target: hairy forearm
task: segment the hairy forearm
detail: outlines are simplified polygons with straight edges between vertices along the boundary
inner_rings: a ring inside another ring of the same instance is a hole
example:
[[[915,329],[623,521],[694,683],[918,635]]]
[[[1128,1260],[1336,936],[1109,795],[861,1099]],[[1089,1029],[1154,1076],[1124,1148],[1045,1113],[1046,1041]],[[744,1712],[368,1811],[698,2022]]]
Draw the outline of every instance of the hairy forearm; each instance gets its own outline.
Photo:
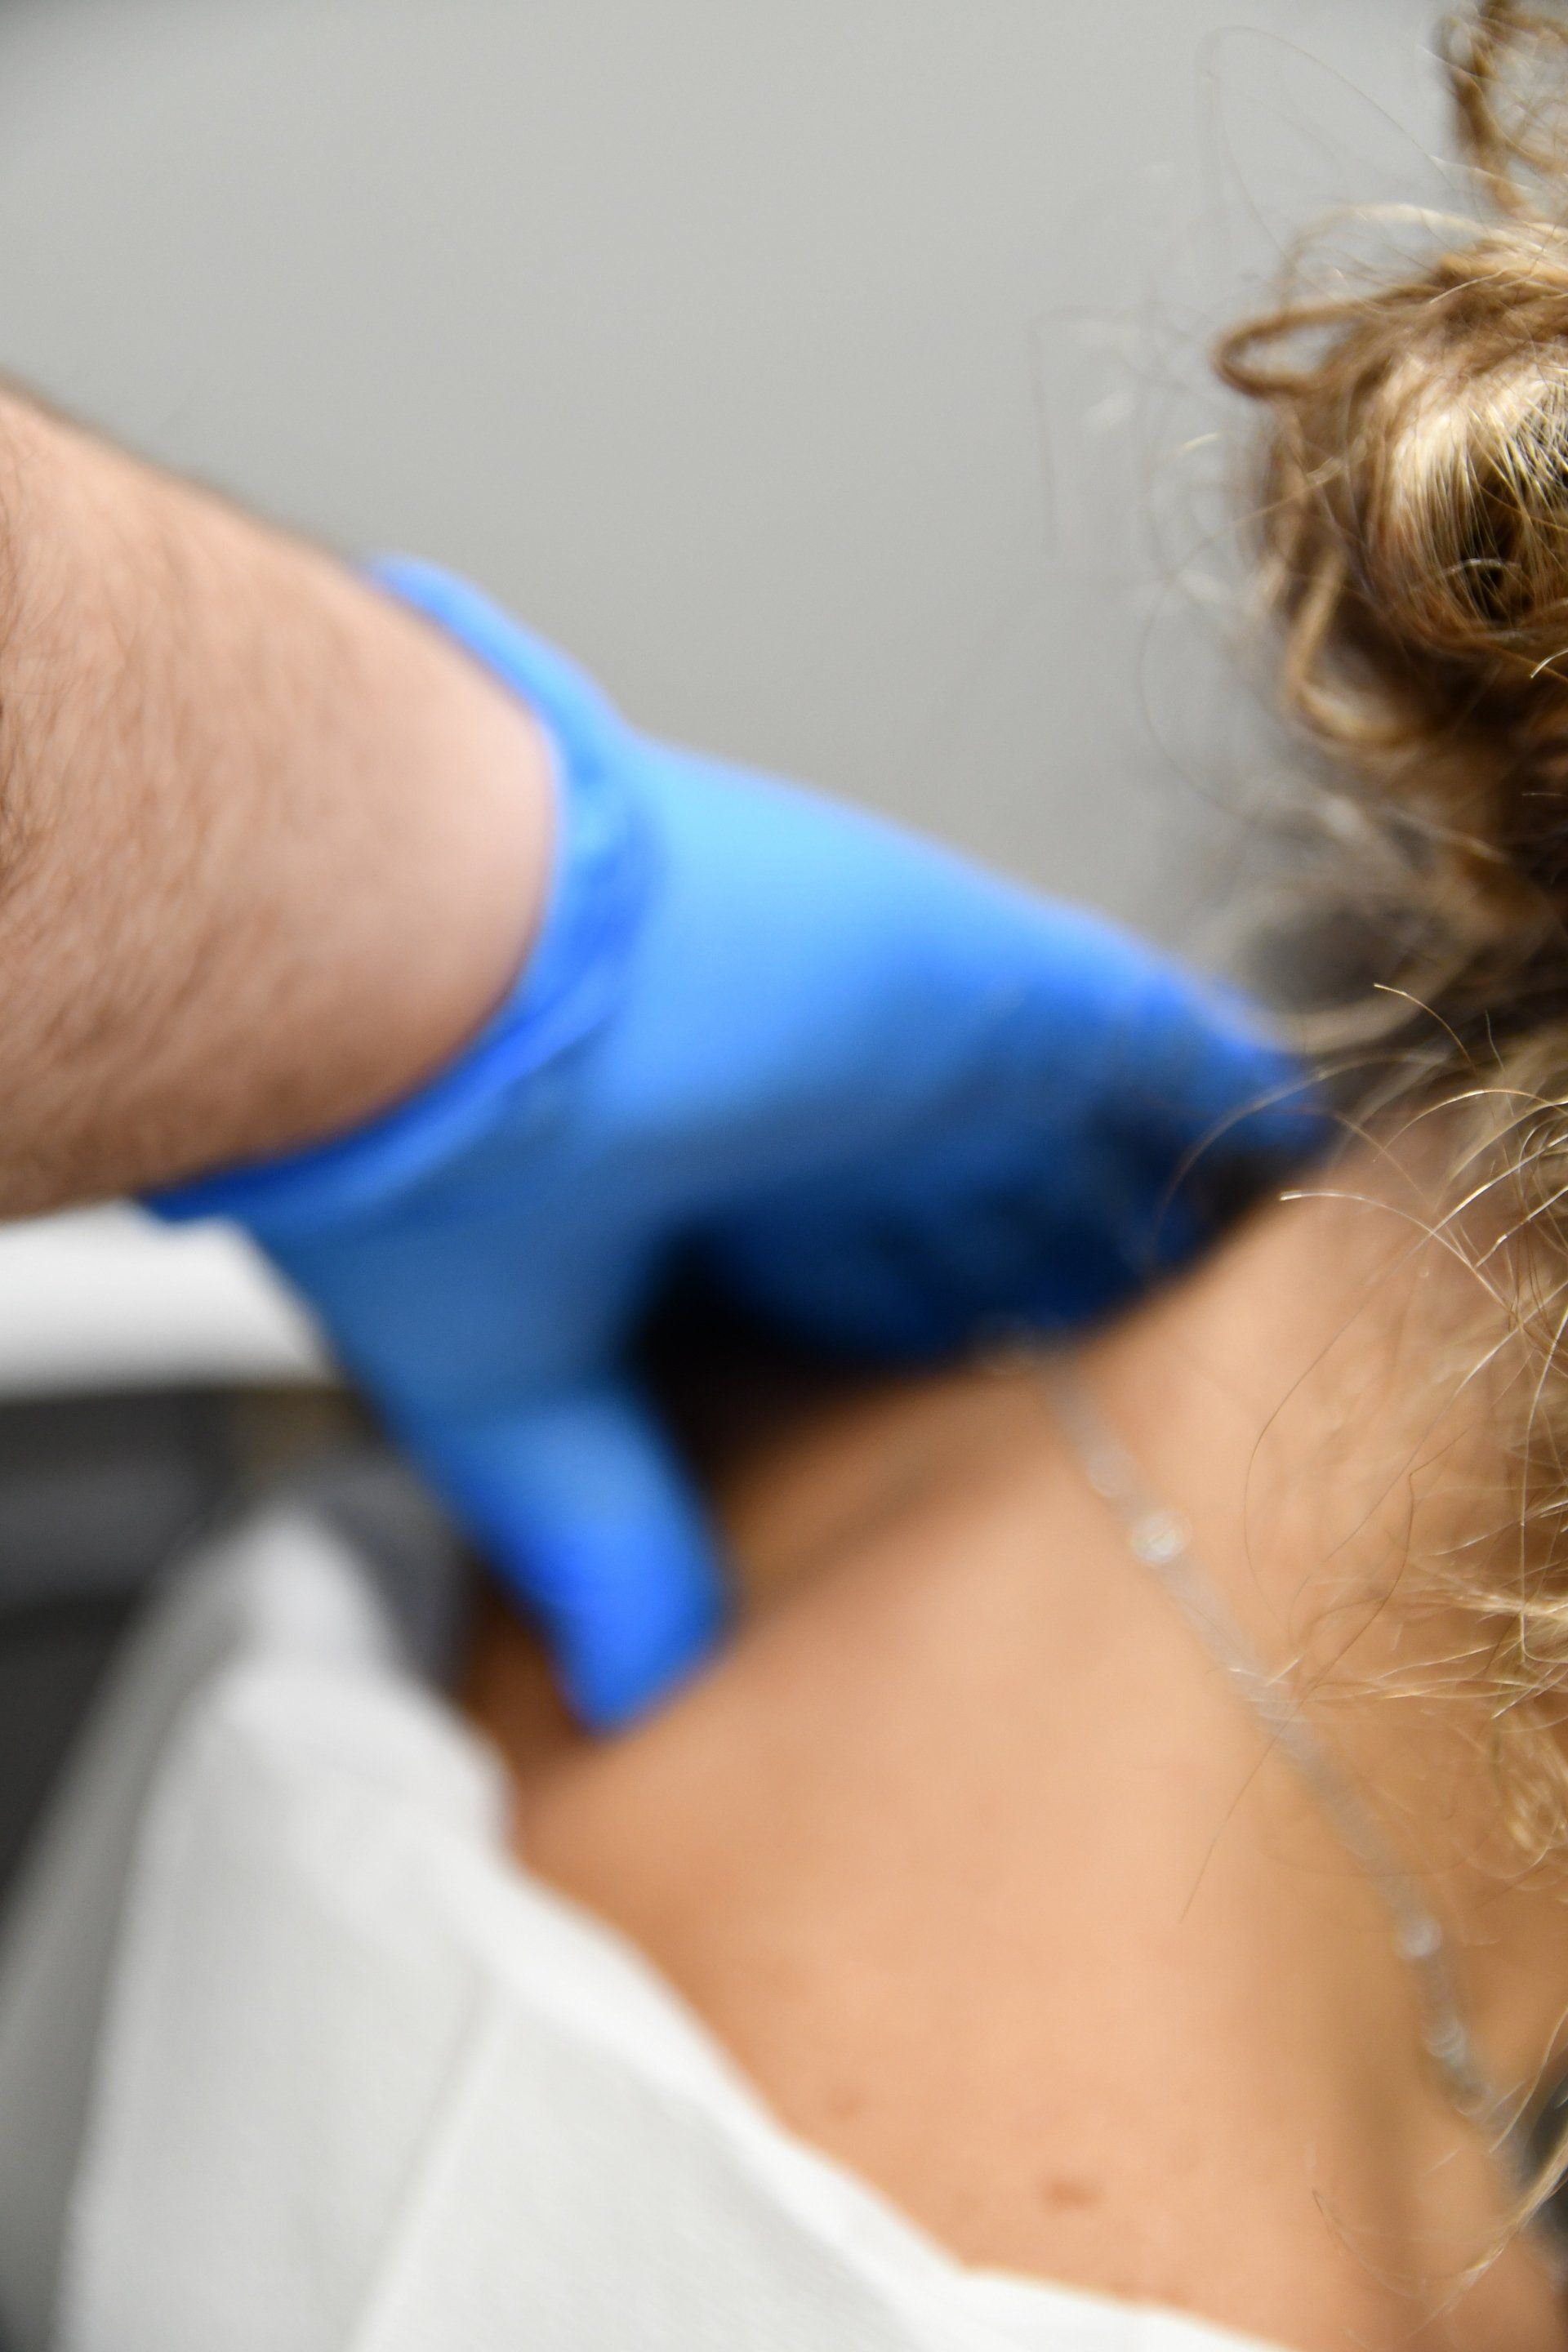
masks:
[[[542,749],[521,708],[433,632],[324,556],[5,394],[0,411],[0,1213],[15,1213],[151,1183],[328,1134],[395,1098],[456,1048],[500,999],[519,965],[542,891],[550,822]]]

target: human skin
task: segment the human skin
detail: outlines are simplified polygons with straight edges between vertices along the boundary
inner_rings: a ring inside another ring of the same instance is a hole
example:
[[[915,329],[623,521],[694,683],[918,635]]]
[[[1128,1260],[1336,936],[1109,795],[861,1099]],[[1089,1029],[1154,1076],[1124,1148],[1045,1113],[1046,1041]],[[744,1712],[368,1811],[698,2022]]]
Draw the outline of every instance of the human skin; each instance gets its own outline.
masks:
[[[748,1605],[738,1642],[688,1694],[630,1738],[590,1750],[563,1725],[525,1635],[493,1621],[478,1644],[468,1703],[512,1764],[521,1858],[630,1934],[711,2024],[785,2123],[880,2187],[963,2258],[1166,2303],[1306,2352],[1400,2345],[1529,2352],[1568,2340],[1546,2273],[1524,2242],[1486,2264],[1502,2232],[1503,2200],[1475,2129],[1458,2121],[1422,2066],[1412,1982],[1373,1885],[1142,1566],[1063,1440],[1037,1371],[1016,1365],[872,1389],[743,1452],[716,1489]],[[1443,1663],[1472,1646],[1462,1624],[1409,1603],[1410,1559],[1458,1530],[1490,1460],[1489,1408],[1454,1399],[1440,1337],[1479,1343],[1465,1280],[1420,1246],[1380,1170],[1352,1183],[1372,1202],[1272,1207],[1201,1271],[1090,1347],[1084,1372],[1155,1488],[1188,1516],[1204,1565],[1268,1659],[1294,1668],[1309,1716],[1423,1882],[1458,1953],[1467,2007],[1496,2080],[1531,2081],[1561,2040],[1568,1913],[1554,1878],[1526,1877],[1500,1831],[1479,1682]]]
[[[456,1052],[501,999],[523,960],[544,894],[551,844],[550,793],[543,745],[521,705],[440,635],[321,553],[100,442],[17,396],[0,393],[0,626],[6,676],[0,725],[0,982],[8,1011],[0,1030],[0,1215],[147,1186],[336,1132],[405,1093]]]

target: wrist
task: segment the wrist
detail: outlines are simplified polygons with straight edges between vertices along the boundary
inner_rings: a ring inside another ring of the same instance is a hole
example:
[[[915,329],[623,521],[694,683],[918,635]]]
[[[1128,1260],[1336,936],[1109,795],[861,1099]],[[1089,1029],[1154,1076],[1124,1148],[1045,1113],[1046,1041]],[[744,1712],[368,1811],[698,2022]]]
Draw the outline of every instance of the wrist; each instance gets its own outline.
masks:
[[[219,1214],[239,1218],[265,1240],[280,1242],[384,1205],[492,1124],[500,1097],[523,1087],[600,1024],[619,999],[647,901],[653,865],[650,828],[626,779],[634,740],[608,703],[574,667],[459,579],[413,559],[392,558],[371,566],[369,577],[391,597],[421,615],[531,715],[552,789],[549,877],[529,953],[500,1007],[424,1082],[368,1118],[341,1120],[326,1140],[258,1158],[158,1193],[151,1204],[174,1220]]]

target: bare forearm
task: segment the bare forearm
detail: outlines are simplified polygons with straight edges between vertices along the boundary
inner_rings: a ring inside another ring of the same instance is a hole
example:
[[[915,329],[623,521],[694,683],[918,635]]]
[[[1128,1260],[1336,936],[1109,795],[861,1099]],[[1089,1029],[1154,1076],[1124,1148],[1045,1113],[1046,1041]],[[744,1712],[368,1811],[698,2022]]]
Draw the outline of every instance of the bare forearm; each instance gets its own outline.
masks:
[[[0,403],[0,1213],[13,1213],[142,1185],[322,1135],[361,1118],[418,1081],[479,1024],[512,979],[538,910],[548,852],[548,798],[542,745],[521,707],[434,633],[319,553],[5,395]]]

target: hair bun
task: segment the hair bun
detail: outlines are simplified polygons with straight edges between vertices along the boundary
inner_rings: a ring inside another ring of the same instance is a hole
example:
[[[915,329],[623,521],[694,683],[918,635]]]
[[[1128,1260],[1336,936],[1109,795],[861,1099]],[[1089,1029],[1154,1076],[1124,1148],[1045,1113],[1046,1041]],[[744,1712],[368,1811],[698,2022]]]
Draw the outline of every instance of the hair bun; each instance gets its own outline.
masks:
[[[1559,921],[1568,901],[1568,226],[1561,215],[1563,102],[1568,88],[1568,20],[1489,0],[1450,45],[1449,73],[1465,150],[1491,216],[1413,272],[1325,299],[1302,295],[1233,329],[1215,353],[1222,378],[1265,406],[1270,419],[1258,519],[1268,600],[1285,625],[1284,698],[1314,740],[1447,848],[1468,893],[1469,931],[1517,918],[1545,891]]]
[[[1373,299],[1293,404],[1302,495],[1318,499],[1342,554],[1347,592],[1363,604],[1363,625],[1412,651],[1456,667],[1446,686],[1568,681],[1568,235],[1509,226],[1436,262],[1424,278]]]

